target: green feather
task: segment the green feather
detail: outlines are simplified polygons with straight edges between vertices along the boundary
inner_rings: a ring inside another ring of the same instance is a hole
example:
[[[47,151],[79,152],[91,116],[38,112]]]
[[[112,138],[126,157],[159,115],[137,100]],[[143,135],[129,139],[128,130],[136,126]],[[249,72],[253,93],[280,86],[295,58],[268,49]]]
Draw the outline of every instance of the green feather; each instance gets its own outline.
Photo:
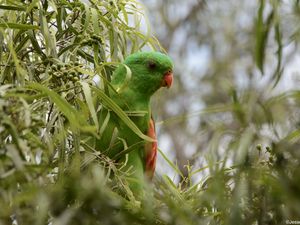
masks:
[[[117,68],[113,74],[111,83],[114,88],[110,93],[111,98],[125,111],[129,111],[131,119],[144,134],[147,134],[149,122],[151,116],[150,101],[151,96],[161,87],[162,81],[166,72],[172,70],[173,64],[171,60],[167,55],[157,52],[140,52],[128,56],[123,63]],[[117,116],[112,112],[102,112],[99,116],[99,125],[101,126],[107,117],[107,113],[110,113],[109,122],[103,134],[96,144],[97,149],[105,153],[112,158],[116,156],[122,156],[117,160],[125,162],[126,160],[126,165],[122,169],[126,171],[130,170],[131,174],[128,180],[130,188],[137,198],[143,193],[145,165],[145,156],[144,147],[139,144],[142,140],[132,130],[119,120]],[[120,154],[124,149],[124,144],[132,150],[127,154]],[[134,111],[145,112],[134,115]],[[112,139],[116,131],[118,131],[117,137]]]

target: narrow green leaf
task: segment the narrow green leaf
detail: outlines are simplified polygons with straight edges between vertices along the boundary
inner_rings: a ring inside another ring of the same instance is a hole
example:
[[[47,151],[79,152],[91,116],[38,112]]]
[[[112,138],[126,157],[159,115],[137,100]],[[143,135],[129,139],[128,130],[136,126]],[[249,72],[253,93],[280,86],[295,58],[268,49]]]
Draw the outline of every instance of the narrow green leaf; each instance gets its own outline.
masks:
[[[185,201],[179,190],[174,183],[170,178],[169,176],[165,175],[162,176],[165,183],[167,184],[168,188],[168,192],[170,192],[175,197],[177,202],[181,204],[184,204],[184,200]]]
[[[102,100],[104,105],[116,113],[119,118],[137,135],[141,138],[150,142],[153,142],[157,140],[155,140],[146,135],[142,133],[138,127],[136,125],[116,103],[106,95],[103,91],[96,87],[91,87],[96,93],[98,97]]]
[[[93,118],[94,123],[96,126],[97,130],[99,130],[99,126],[97,117],[95,109],[93,102],[91,92],[91,88],[90,90],[89,84],[85,83],[87,82],[81,81],[82,89],[84,93],[87,104],[91,114],[92,120]]]
[[[128,14],[125,8],[125,5],[121,5],[121,8],[120,6],[123,15],[124,17],[125,23],[128,24]]]
[[[119,93],[120,93],[127,87],[130,80],[132,76],[132,73],[130,69],[127,65],[123,64],[122,64],[125,68],[126,70],[126,74],[125,79],[122,85],[122,86],[119,87],[115,90]]]
[[[109,29],[109,33],[110,47],[110,52],[112,60],[115,61],[117,60],[118,44],[118,35],[117,30],[118,30],[117,26],[114,26],[115,22],[116,24],[116,20],[113,16],[112,19],[112,27],[113,25],[114,29]]]
[[[0,5],[0,9],[7,10],[23,11],[25,11],[25,7],[19,6],[12,6],[4,5]]]
[[[88,26],[90,23],[90,16],[91,18],[90,13],[90,8],[85,4],[84,3],[85,11],[85,16],[84,20],[85,20],[84,22],[83,31],[87,30]]]
[[[27,72],[22,65],[21,61],[18,57],[18,55],[15,51],[15,49],[12,42],[9,42],[8,45],[13,61],[16,69],[16,73],[18,78],[18,82],[21,84],[24,84],[25,80],[25,76],[27,75]]]
[[[138,142],[126,148],[112,157],[114,158],[112,159],[116,160],[120,159],[122,157],[126,154],[127,154],[134,150],[140,148],[138,147],[142,147],[145,143],[145,141],[141,141],[139,142]]]
[[[43,58],[47,56],[45,54],[42,50],[42,49],[39,44],[33,31],[31,30],[29,31],[27,31],[27,35],[30,37],[31,43],[33,47],[36,52],[36,53],[40,54]]]
[[[262,62],[263,58],[261,54],[261,48],[263,40],[263,25],[264,27],[263,20],[263,14],[264,4],[265,6],[264,0],[262,0],[260,3],[260,8],[259,6],[257,20],[255,25],[256,31],[256,43],[255,54],[255,58],[257,66],[261,71],[263,70],[262,66]],[[262,53],[264,54],[264,50]]]
[[[58,10],[56,17],[57,25],[58,33],[64,32],[63,31],[63,20],[65,13],[65,9],[66,8],[62,7]]]
[[[99,53],[98,55],[99,51],[99,47],[98,43],[94,43],[93,46],[94,54],[94,58],[95,66],[99,66]]]
[[[159,152],[166,161],[174,171],[178,174],[183,178],[184,178],[184,176],[180,170],[174,163],[169,160],[167,156],[163,153],[161,149],[158,148],[158,150]]]
[[[26,37],[22,39],[19,43],[19,44],[15,49],[16,53],[17,53],[23,48],[25,48],[23,47],[27,45],[25,45],[26,43],[30,38],[31,37],[27,36]]]
[[[277,64],[273,77],[275,77],[276,78],[273,86],[274,88],[277,85],[281,77],[283,72],[282,63],[282,35],[279,22],[278,20],[275,26],[275,40],[278,46],[276,54],[277,54]]]
[[[44,13],[42,9],[40,9],[39,14],[39,20],[41,27],[41,31],[44,37],[45,44],[46,50],[46,52],[48,56],[57,57],[56,46],[56,39],[54,35],[52,35],[49,29],[47,21],[46,15],[44,15]]]
[[[96,35],[100,35],[100,30],[98,18],[98,14],[96,10],[97,9],[91,8],[92,23],[94,30],[94,34]]]
[[[88,61],[92,63],[94,63],[94,57],[84,51],[83,51],[79,49],[77,52],[81,57]]]
[[[83,120],[83,118],[81,118],[81,114],[74,109],[69,103],[55,92],[45,87],[40,84],[36,83],[32,83],[28,85],[29,88],[40,91],[47,95],[56,105],[62,114],[64,114],[67,118],[71,124],[77,128],[80,128]]]
[[[265,51],[268,39],[269,32],[273,21],[274,16],[274,12],[272,10],[269,15],[266,22],[264,22],[263,15],[264,10],[265,6],[265,0],[261,0],[263,1],[260,1],[260,6],[258,10],[258,15],[256,21],[255,28],[256,26],[256,37],[255,56],[256,64],[257,66],[260,70],[262,74],[264,74],[264,70],[263,65],[264,67]]]
[[[145,111],[139,110],[141,111],[124,111],[128,116],[133,117],[142,117],[144,116],[149,112]]]
[[[65,52],[67,52],[71,50],[72,49],[77,48],[75,47],[80,45],[77,43],[73,44],[72,44],[65,47],[61,49],[58,53],[58,58],[60,56]]]
[[[105,129],[107,126],[110,119],[110,112],[108,111],[106,116],[101,126],[100,131],[99,132],[101,136],[102,134],[105,130]]]
[[[168,185],[169,186],[173,188],[173,190],[176,190],[176,192],[175,192],[177,196],[178,194],[177,187],[176,186],[172,180],[166,175],[164,175],[162,176],[164,180]]]
[[[27,24],[11,23],[0,23],[0,28],[18,29],[29,30],[39,29],[39,27],[35,25]]]

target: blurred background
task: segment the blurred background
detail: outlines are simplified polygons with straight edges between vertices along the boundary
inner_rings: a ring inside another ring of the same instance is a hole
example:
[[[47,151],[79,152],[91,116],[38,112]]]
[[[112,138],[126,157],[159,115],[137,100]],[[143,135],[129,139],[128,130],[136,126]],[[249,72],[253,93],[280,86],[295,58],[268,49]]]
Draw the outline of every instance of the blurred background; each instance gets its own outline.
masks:
[[[168,0],[164,1],[154,0],[143,0],[152,27],[152,31],[174,61],[175,67],[175,79],[174,86],[168,90],[161,90],[153,102],[155,116],[159,133],[159,145],[163,152],[176,163],[186,177],[190,164],[195,168],[206,166],[208,162],[215,163],[221,160],[225,160],[227,164],[235,164],[238,157],[242,158],[255,150],[255,146],[268,147],[285,137],[296,125],[300,121],[297,117],[299,113],[293,102],[286,100],[278,102],[276,97],[298,87],[300,79],[299,71],[300,57],[298,50],[299,32],[299,1],[242,1],[228,0],[224,1],[210,0]],[[171,175],[174,171],[170,168],[166,168],[166,164],[160,154],[157,172],[161,174],[166,172]],[[246,151],[241,153],[241,141],[245,146]],[[174,175],[175,180],[179,178]]]

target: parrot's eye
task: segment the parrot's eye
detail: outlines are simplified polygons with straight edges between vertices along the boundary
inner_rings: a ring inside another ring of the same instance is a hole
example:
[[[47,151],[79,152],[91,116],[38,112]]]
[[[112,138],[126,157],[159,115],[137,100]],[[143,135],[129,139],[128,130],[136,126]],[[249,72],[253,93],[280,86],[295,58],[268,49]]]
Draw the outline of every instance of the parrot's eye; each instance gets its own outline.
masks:
[[[156,64],[155,62],[151,61],[148,63],[148,68],[151,69],[155,69],[157,65]]]

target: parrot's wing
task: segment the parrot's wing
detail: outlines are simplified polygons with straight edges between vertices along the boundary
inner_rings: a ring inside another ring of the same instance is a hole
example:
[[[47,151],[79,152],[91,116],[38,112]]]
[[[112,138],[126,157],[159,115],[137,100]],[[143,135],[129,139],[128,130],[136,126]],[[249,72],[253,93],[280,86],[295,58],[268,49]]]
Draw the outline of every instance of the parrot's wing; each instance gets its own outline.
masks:
[[[157,141],[155,142],[150,142],[146,143],[145,148],[146,158],[145,171],[148,178],[152,179],[152,177],[153,177],[156,165],[157,151]],[[156,134],[155,125],[152,115],[149,122],[149,125],[147,135],[153,139],[157,140],[156,139]]]
[[[99,133],[100,138],[96,140],[96,149],[112,158],[112,157],[120,151],[117,146],[119,146],[117,138],[118,137],[118,133],[119,121],[115,113],[107,109],[102,109],[99,113],[98,115],[100,128]]]

